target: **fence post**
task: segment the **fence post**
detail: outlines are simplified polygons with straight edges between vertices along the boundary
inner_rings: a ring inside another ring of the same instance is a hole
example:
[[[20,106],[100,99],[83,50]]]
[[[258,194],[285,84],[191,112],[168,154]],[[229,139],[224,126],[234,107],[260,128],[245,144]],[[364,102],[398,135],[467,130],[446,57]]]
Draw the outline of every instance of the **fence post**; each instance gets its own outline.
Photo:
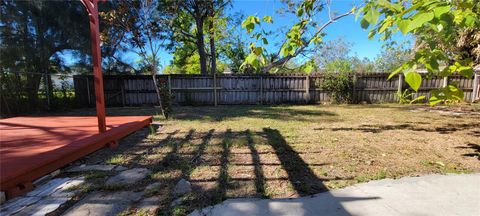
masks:
[[[400,94],[402,94],[403,90],[402,88],[403,86],[403,75],[401,72],[399,75],[398,85],[397,89],[398,88],[397,92]]]
[[[171,75],[169,74],[167,78],[168,80],[168,86],[169,94],[171,97],[172,92],[171,91]]]
[[[213,76],[213,84],[214,100],[214,106],[217,106],[217,88],[216,77],[216,73],[214,73]]]
[[[125,83],[123,79],[121,78],[119,79],[117,80],[119,80],[119,84],[121,89],[122,105],[124,108],[126,105],[126,101],[125,88],[124,83]]]
[[[473,88],[471,102],[475,102],[475,101],[480,95],[480,90],[479,86],[480,82],[480,76],[477,72],[479,71],[474,71]]]
[[[398,74],[398,79],[397,94],[398,95],[402,95],[403,89],[403,73],[399,73],[401,74]],[[397,100],[400,101],[400,100],[399,96],[397,96]]]
[[[442,87],[447,87],[448,83],[448,76],[447,76],[443,78],[443,83]]]
[[[356,89],[357,75],[355,72],[353,75],[353,82],[352,80],[353,84],[352,95],[352,99],[354,103],[357,103],[357,98],[356,94],[357,96]]]
[[[50,92],[49,85],[50,85],[47,73],[45,73],[44,76],[44,83],[46,91],[47,105],[48,109],[50,109]]]
[[[309,76],[311,75],[307,74],[306,76],[305,83],[305,100],[307,104],[309,103],[310,99],[310,80]]]
[[[89,80],[88,75],[85,76],[86,81],[87,93],[87,98],[88,104],[90,107],[91,103],[90,93]]]
[[[263,104],[263,77],[264,76],[260,75],[260,104]]]

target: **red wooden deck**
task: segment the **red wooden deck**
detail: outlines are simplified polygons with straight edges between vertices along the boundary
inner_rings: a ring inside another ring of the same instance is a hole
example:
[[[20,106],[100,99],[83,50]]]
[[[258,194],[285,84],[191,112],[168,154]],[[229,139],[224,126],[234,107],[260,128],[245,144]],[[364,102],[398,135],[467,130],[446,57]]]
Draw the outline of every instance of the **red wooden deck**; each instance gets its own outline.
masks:
[[[98,124],[97,117],[74,117],[68,116],[50,117],[19,117],[4,119],[0,120],[0,191],[6,191],[9,198],[20,194],[26,192],[32,188],[31,182],[107,145],[114,143],[123,137],[150,124],[153,118],[149,116],[135,116],[107,117],[107,131],[103,133],[98,133]]]

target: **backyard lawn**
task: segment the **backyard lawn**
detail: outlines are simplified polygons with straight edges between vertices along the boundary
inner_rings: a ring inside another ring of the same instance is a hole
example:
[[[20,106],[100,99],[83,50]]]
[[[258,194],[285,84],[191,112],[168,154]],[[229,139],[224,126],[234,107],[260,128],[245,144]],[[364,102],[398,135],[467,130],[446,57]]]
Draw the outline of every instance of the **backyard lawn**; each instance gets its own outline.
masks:
[[[94,164],[98,163],[117,164],[130,168],[145,167],[152,171],[150,177],[127,189],[142,191],[149,184],[156,182],[161,183],[147,191],[150,195],[160,197],[160,213],[182,215],[195,209],[218,203],[227,198],[244,197],[279,198],[304,196],[367,181],[378,179],[420,175],[430,173],[464,173],[480,171],[480,109],[469,107],[470,112],[456,111],[439,111],[420,106],[382,105],[312,105],[307,106],[230,106],[208,107],[174,107],[172,119],[167,121],[160,118],[155,108],[109,108],[109,115],[155,115],[158,129],[146,128],[122,140],[117,150],[103,149],[83,159],[79,163]],[[96,190],[124,190],[122,186],[102,185],[106,177],[114,174],[107,172],[91,172],[86,174],[89,184],[82,186],[85,192]],[[173,187],[182,178],[191,182],[193,189],[183,200],[182,204],[171,208]],[[130,209],[128,213],[134,213],[135,209]]]

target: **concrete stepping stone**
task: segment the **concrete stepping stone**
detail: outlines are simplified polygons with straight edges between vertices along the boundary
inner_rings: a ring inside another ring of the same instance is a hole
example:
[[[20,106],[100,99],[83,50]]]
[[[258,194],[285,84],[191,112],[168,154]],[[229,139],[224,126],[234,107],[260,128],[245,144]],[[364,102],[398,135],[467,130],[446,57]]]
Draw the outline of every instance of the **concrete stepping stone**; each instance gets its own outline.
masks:
[[[173,191],[173,194],[178,197],[179,196],[181,196],[192,191],[191,187],[191,183],[188,181],[184,179],[182,179],[178,181]]]
[[[149,185],[145,188],[145,192],[151,192],[160,188],[161,184],[162,183],[157,182],[155,183],[153,183]]]
[[[115,171],[122,171],[127,170],[127,168],[119,165],[115,167],[114,170]]]
[[[153,215],[157,215],[156,214],[159,208],[159,205],[161,198],[160,196],[151,196],[153,197],[149,197],[142,200],[140,202],[137,206],[137,208],[143,212]]]
[[[116,165],[88,165],[82,164],[84,165],[77,166],[67,170],[66,172],[78,172],[95,171],[111,171],[116,168]]]
[[[84,198],[69,209],[62,215],[67,216],[82,216],[86,215],[93,216],[113,216],[127,209],[132,203],[140,200],[143,194],[142,192],[122,191],[117,192],[96,192],[89,195]]]
[[[78,191],[69,190],[73,187],[84,183],[84,178],[58,178],[49,181],[23,196],[7,201],[0,209],[0,215],[45,215],[54,211],[60,207],[63,204],[72,198]]]
[[[54,211],[59,208],[62,204],[66,203],[72,197],[44,197],[33,205],[27,206],[19,212],[14,215],[17,216],[43,216]]]
[[[137,182],[143,179],[149,174],[151,173],[151,171],[145,168],[136,168],[127,170],[121,172],[115,176],[109,178],[106,182],[107,185],[115,185],[132,184]]]

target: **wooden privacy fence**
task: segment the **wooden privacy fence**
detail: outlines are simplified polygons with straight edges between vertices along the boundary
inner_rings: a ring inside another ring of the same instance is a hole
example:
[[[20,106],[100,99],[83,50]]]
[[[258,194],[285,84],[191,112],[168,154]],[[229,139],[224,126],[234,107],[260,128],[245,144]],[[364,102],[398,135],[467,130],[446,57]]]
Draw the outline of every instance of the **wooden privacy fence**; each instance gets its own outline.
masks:
[[[174,99],[173,103],[182,105],[251,104],[276,104],[291,103],[295,104],[318,103],[329,101],[329,93],[321,88],[324,78],[320,73],[315,75],[209,75],[205,76],[195,75],[157,75],[159,82],[165,82]],[[152,76],[142,75],[116,75],[114,76],[104,76],[105,97],[107,105],[114,106],[132,106],[158,104]],[[353,98],[355,102],[379,103],[384,102],[397,102],[397,91],[409,88],[400,75],[387,81],[388,73],[374,73],[372,74],[358,74],[354,76]],[[479,78],[478,73],[473,80],[458,76],[453,76],[446,79],[439,77],[424,80],[416,96],[423,95],[429,96],[430,90],[444,86],[449,83],[456,82],[458,87],[465,91],[465,101],[469,102],[479,98],[478,88]],[[78,75],[74,77],[75,94],[78,104],[87,106],[95,104],[93,84],[93,77],[86,75]],[[473,91],[474,87],[478,91]]]

